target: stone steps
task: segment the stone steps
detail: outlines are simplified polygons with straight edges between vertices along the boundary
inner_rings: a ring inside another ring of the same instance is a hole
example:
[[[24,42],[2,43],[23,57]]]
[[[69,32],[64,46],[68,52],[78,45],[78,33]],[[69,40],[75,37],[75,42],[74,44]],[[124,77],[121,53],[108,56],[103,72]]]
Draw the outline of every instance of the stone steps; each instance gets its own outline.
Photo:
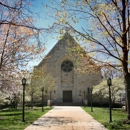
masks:
[[[54,103],[53,106],[82,106],[82,103],[76,103],[68,102],[64,102],[62,103]]]

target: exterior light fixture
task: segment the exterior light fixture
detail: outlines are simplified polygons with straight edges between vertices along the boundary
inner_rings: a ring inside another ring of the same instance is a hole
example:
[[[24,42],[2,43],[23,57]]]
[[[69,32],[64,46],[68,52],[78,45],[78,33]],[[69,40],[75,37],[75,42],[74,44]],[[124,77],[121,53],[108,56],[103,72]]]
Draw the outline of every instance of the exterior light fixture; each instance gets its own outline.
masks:
[[[22,122],[25,122],[24,116],[25,114],[25,107],[24,109],[25,105],[25,88],[26,82],[26,78],[24,78],[22,79],[23,91],[23,100],[22,113]]]
[[[112,122],[112,115],[111,102],[111,90],[110,86],[112,85],[112,81],[111,78],[108,78],[107,80],[107,84],[109,87],[109,111],[110,121],[108,122]]]

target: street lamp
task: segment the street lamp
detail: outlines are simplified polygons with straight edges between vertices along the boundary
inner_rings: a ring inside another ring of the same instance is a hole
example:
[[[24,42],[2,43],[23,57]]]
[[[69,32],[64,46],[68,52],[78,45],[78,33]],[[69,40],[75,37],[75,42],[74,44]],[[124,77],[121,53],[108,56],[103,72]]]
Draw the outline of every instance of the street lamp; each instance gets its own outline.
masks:
[[[85,106],[85,91],[83,91],[84,95],[84,102],[83,100],[84,104],[84,108]]]
[[[24,78],[22,79],[23,91],[23,100],[22,113],[22,122],[25,122],[24,117],[24,112],[25,100],[25,91],[26,79]]]
[[[44,112],[43,103],[43,97],[44,87],[41,88],[42,94],[42,112]]]
[[[91,85],[91,112],[93,112],[93,103],[92,105],[93,101],[92,94],[93,88]]]
[[[109,87],[109,109],[110,113],[109,111],[110,117],[110,121],[108,122],[112,122],[112,115],[111,102],[111,91],[110,86],[112,85],[112,81],[111,78],[108,78],[107,80],[107,84]]]
[[[50,92],[50,108],[51,106],[51,90]]]

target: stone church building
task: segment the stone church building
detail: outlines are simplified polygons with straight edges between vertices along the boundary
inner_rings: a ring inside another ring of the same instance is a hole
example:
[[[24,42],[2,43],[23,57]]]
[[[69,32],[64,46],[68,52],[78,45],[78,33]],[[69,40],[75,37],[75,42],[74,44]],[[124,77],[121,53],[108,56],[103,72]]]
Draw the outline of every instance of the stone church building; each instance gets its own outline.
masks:
[[[74,68],[76,68],[75,59],[70,56],[67,48],[73,47],[73,46],[77,44],[79,46],[75,41],[70,34],[66,33],[65,33],[62,39],[58,41],[55,45],[45,57],[39,64],[36,68],[39,69],[43,66],[45,65],[46,67],[46,72],[52,74],[50,75],[56,79],[53,89],[47,92],[47,94],[49,96],[45,96],[44,99],[46,101],[51,99],[54,104],[57,103],[69,102],[76,103],[82,103],[84,99],[85,100],[88,101],[89,99],[88,97],[89,93],[89,89],[87,89],[97,84],[101,81],[101,73],[83,75],[79,75],[75,72]],[[45,94],[45,89],[44,92]]]

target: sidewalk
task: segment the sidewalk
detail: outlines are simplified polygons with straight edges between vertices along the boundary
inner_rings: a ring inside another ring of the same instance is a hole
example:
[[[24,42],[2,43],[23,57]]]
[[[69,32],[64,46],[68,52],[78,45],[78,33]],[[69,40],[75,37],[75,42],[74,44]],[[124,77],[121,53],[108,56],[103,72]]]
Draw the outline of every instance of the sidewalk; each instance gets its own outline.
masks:
[[[87,113],[80,107],[62,106],[57,106],[55,107],[43,116],[41,117],[36,121],[32,124],[23,130],[107,130],[103,125],[98,122],[91,116]]]

